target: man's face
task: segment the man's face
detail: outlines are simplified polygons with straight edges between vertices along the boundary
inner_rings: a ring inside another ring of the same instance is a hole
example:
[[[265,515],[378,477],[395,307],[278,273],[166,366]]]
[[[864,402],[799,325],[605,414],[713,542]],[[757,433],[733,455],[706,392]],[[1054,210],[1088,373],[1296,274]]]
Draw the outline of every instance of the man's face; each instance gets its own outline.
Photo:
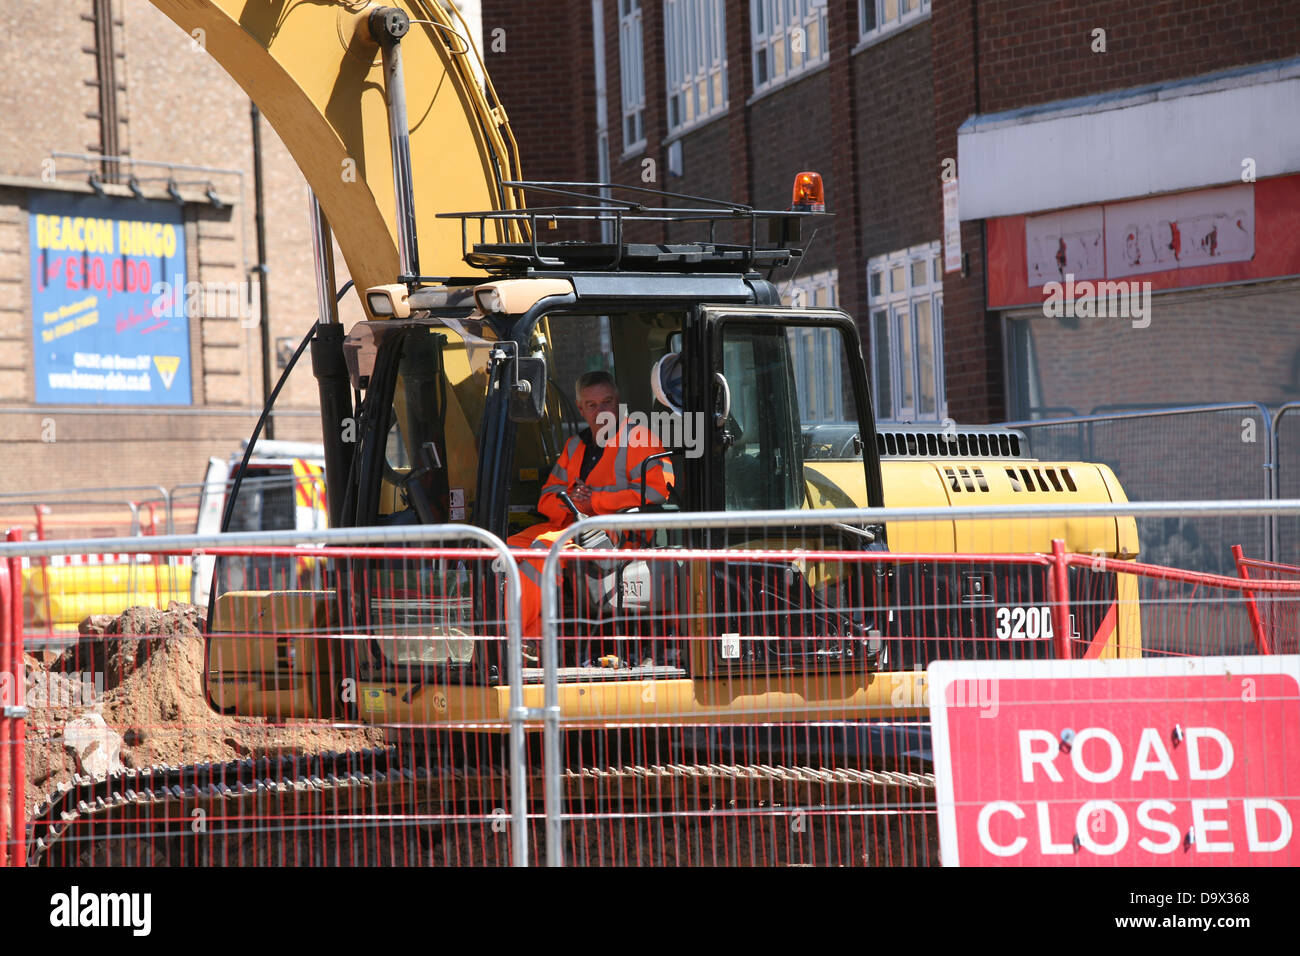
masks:
[[[587,425],[594,434],[598,432],[602,423],[600,416],[604,413],[617,416],[619,397],[618,391],[612,386],[607,384],[596,384],[580,390],[578,401],[578,409]]]

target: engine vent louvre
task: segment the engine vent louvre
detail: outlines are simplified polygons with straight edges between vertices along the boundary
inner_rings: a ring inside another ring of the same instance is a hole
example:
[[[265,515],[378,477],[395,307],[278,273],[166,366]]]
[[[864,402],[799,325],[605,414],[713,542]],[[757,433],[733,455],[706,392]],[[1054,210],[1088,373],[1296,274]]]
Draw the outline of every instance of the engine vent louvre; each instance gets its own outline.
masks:
[[[1078,492],[1078,487],[1068,467],[1023,467],[1015,468],[1009,467],[1005,469],[1013,492]]]
[[[989,490],[987,481],[981,468],[955,467],[957,468],[945,468],[944,473],[950,488],[954,492],[972,492],[977,491],[985,492]]]
[[[1028,442],[1022,432],[1006,429],[959,429],[954,431],[937,426],[929,428],[910,426],[877,426],[877,445],[880,458],[1029,458]]]

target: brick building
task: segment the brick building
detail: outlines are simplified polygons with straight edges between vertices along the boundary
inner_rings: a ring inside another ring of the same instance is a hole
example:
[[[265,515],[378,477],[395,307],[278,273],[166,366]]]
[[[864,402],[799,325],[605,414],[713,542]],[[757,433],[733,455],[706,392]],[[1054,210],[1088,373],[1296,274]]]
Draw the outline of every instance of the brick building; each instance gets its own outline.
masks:
[[[254,124],[250,99],[197,42],[146,0],[63,0],[56,4],[0,0],[0,60],[6,75],[6,109],[0,119],[0,393],[0,494],[38,496],[50,490],[201,483],[209,456],[225,459],[250,434],[263,401],[263,353],[269,351],[271,380],[278,378],[285,349],[292,351],[315,320],[317,311],[309,225],[307,183],[267,120],[259,119],[266,236],[267,323],[261,322],[256,231]],[[305,356],[282,391],[274,424],[275,438],[320,442],[317,391]],[[158,322],[142,316],[154,282],[202,286]],[[122,227],[155,227],[168,247],[126,247]],[[31,525],[31,507],[0,509],[0,519]],[[363,317],[358,299],[349,295],[341,308],[346,325]],[[458,4],[472,25],[477,19],[477,0]],[[111,347],[88,333],[111,330]],[[336,254],[340,283],[347,279],[345,261]],[[69,233],[61,225],[96,222]],[[95,252],[109,254],[96,273]]]
[[[936,43],[944,43],[953,77],[935,87],[940,149],[960,158],[962,238],[982,244],[984,304],[996,335],[1009,415],[1015,418],[1090,411],[1099,407],[1253,401],[1275,406],[1300,396],[1300,140],[1294,120],[1300,108],[1300,23],[1293,3],[1265,0],[1240,10],[1191,0],[1144,3],[980,4],[977,24],[935,14]],[[1150,293],[1150,314],[1139,317],[1046,314],[1043,284],[1069,278]]]
[[[249,98],[179,27],[143,0],[94,0],[38,5],[8,0],[1,4],[0,54],[9,93],[0,132],[0,280],[7,292],[0,306],[0,431],[6,448],[0,468],[0,493],[137,485],[175,485],[202,481],[208,456],[227,457],[251,431],[262,401],[262,345],[256,277],[253,129]],[[316,317],[306,182],[265,120],[261,121],[271,349],[299,341]],[[314,379],[306,361],[296,369],[283,397],[286,408],[298,411],[277,418],[276,437],[320,441]],[[146,293],[159,281],[203,284],[206,293],[159,322],[139,321]],[[166,223],[172,257],[155,248],[126,248],[122,225]],[[118,327],[109,363],[126,356],[128,369],[103,364],[104,347],[89,350],[68,322]],[[98,250],[119,255],[126,274],[96,274],[88,254]],[[102,224],[96,237],[57,230],[63,220],[93,219]],[[119,164],[98,162],[100,154],[125,157]],[[141,367],[129,367],[138,354],[150,357]],[[208,291],[230,292],[214,301]],[[31,518],[6,510],[5,518]]]
[[[1277,404],[1300,397],[1300,242],[1300,140],[1294,120],[1300,105],[1300,23],[1287,0],[1265,0],[1240,10],[1201,0],[1074,3],[1008,0],[572,0],[541,5],[512,0],[484,0],[484,34],[499,28],[507,41],[487,61],[510,115],[529,179],[599,179],[783,208],[796,171],[821,171],[831,212],[785,292],[809,304],[836,302],[859,321],[880,418],[992,421],[1098,407],[1247,400]],[[1150,316],[1052,314],[1047,284],[1068,278],[1151,295]]]

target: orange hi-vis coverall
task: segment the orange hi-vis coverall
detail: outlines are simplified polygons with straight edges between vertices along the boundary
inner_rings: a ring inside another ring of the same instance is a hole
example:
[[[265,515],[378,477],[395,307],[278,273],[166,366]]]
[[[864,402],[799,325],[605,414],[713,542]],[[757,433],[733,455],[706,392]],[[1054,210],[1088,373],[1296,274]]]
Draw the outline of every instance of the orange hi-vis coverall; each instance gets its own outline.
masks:
[[[663,446],[649,430],[640,426],[629,427],[626,418],[620,424],[610,443],[604,446],[599,459],[585,477],[581,473],[588,446],[580,433],[569,439],[544,485],[538,503],[538,509],[548,520],[523,530],[507,539],[510,547],[548,550],[564,528],[574,522],[571,514],[558,497],[560,491],[570,492],[579,480],[591,488],[591,510],[596,514],[607,514],[642,505],[640,486],[642,463],[649,457],[664,451]],[[522,631],[525,636],[540,636],[540,581],[543,556],[520,561]],[[645,504],[664,504],[674,474],[670,458],[660,458],[646,466]]]

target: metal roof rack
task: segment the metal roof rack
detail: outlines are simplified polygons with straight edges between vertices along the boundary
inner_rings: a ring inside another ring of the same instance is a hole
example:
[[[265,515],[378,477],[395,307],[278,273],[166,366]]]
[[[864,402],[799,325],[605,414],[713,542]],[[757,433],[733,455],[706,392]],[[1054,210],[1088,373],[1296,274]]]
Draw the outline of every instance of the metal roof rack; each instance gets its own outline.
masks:
[[[462,255],[466,263],[493,273],[512,274],[552,270],[706,272],[745,273],[787,265],[802,256],[800,223],[805,219],[826,214],[800,211],[756,209],[748,205],[649,188],[609,183],[504,181],[505,187],[591,202],[516,209],[440,213],[439,217],[461,220]],[[623,239],[628,222],[695,224],[705,235],[679,243],[628,243]],[[539,229],[556,229],[560,223],[612,224],[612,241],[571,240],[546,242],[538,241]],[[717,238],[719,224],[747,224],[748,241],[724,242]],[[504,223],[506,234],[517,233],[523,241],[491,242],[488,237],[488,222]],[[646,196],[644,201],[612,196],[614,189]],[[471,221],[478,221],[478,241],[470,246]],[[760,237],[760,223],[766,224],[766,237]]]

